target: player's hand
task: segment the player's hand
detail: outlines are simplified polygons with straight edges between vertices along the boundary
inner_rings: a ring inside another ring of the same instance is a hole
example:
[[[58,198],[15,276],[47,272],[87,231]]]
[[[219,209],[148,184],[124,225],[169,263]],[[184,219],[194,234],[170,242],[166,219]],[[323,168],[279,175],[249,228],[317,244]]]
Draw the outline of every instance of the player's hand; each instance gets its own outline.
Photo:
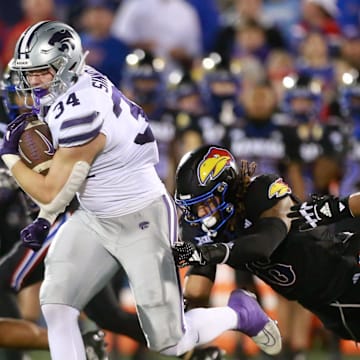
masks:
[[[14,120],[8,124],[7,128],[0,151],[0,155],[11,154],[18,155],[19,151],[18,149],[18,145],[21,135],[26,127],[27,123],[26,119],[28,118],[30,114],[33,116],[32,113],[25,113],[20,115]]]
[[[340,199],[331,195],[320,196],[315,194],[311,196],[311,201],[292,206],[287,216],[292,219],[292,224],[301,231],[307,231],[322,225],[327,225],[336,222],[345,218],[351,218],[352,215],[348,205],[348,198]]]
[[[197,248],[193,243],[185,241],[187,242],[176,242],[173,247],[172,250],[176,265],[179,267],[185,267],[191,265],[205,265],[206,263],[199,248]]]
[[[30,224],[23,229],[20,233],[21,240],[24,246],[29,248],[34,251],[38,251],[42,246],[49,233],[50,228],[51,224],[48,220],[41,218],[37,218]]]
[[[232,244],[219,243],[207,244],[197,247],[193,243],[189,242],[179,242],[174,244],[173,251],[173,255],[176,263],[178,267],[184,267],[190,265],[194,265],[221,264],[226,263],[230,255]]]

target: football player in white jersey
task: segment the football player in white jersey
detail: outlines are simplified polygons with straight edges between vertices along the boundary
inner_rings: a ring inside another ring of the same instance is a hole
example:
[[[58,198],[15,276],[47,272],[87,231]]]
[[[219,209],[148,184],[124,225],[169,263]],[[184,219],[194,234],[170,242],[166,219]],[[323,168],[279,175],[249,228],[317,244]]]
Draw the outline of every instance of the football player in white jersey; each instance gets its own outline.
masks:
[[[12,69],[18,72],[20,79],[20,89],[26,94],[31,94],[35,104],[35,110],[49,125],[56,151],[47,175],[37,174],[19,161],[18,142],[25,125],[24,116],[9,124],[7,134],[0,151],[2,158],[23,190],[37,202],[41,209],[39,217],[32,225],[24,238],[24,244],[31,247],[42,241],[36,236],[50,224],[76,194],[81,206],[62,227],[53,240],[45,261],[45,279],[41,288],[40,299],[43,313],[47,324],[51,356],[53,360],[74,359],[86,359],[77,319],[80,311],[92,296],[104,286],[118,269],[120,263],[126,271],[134,297],[138,314],[149,348],[167,355],[181,355],[196,346],[212,340],[226,330],[232,329],[245,332],[265,351],[273,355],[281,350],[281,338],[275,322],[269,318],[253,298],[243,291],[232,292],[227,306],[203,309],[194,309],[184,313],[178,273],[173,259],[171,246],[177,239],[177,217],[173,202],[153,167],[158,160],[157,146],[143,110],[129,100],[103,75],[85,64],[85,57],[78,34],[69,25],[54,21],[44,21],[31,26],[20,36],[15,47]]]

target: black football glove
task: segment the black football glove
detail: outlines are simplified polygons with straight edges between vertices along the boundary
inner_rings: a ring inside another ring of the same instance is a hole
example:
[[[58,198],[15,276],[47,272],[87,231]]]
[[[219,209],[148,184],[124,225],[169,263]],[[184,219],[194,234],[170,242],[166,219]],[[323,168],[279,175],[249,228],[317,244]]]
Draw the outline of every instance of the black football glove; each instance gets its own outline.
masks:
[[[201,253],[198,249],[193,243],[189,242],[176,242],[173,247],[172,250],[176,265],[179,267],[185,267],[189,265],[204,265],[206,264],[203,258]]]
[[[340,199],[331,195],[320,196],[315,194],[311,196],[311,201],[292,206],[287,216],[292,219],[292,224],[301,231],[307,231],[317,227],[317,226],[331,224],[346,218],[350,218],[353,217],[349,208],[348,201],[348,197]]]
[[[173,246],[172,250],[176,265],[179,267],[185,267],[191,265],[199,265],[216,264],[225,263],[229,257],[230,251],[230,246],[224,243],[210,244],[197,247],[193,243],[189,242],[178,242]]]

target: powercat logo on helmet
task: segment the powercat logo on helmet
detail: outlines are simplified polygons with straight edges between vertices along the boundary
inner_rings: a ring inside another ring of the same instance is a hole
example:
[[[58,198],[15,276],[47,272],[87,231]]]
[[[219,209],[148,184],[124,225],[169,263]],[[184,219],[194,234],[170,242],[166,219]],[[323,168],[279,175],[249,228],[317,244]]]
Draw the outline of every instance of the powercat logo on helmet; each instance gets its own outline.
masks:
[[[222,174],[225,169],[231,166],[231,163],[235,161],[229,151],[215,147],[211,147],[198,165],[198,169],[197,173],[199,181],[201,185],[205,185],[208,179],[214,180],[215,179]]]
[[[58,51],[64,52],[75,49],[74,39],[73,36],[69,30],[62,30],[54,33],[48,42],[50,45],[55,46],[60,50]]]

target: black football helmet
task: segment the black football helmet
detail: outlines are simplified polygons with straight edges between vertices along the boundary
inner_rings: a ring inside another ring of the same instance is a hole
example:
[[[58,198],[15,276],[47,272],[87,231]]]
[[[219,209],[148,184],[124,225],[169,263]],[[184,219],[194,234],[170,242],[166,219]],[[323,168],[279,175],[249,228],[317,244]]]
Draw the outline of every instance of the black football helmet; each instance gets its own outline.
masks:
[[[31,106],[27,106],[21,98],[22,95],[16,90],[20,80],[18,75],[15,71],[11,70],[9,64],[5,69],[2,75],[0,82],[0,94],[3,105],[5,111],[8,116],[4,122],[9,122],[15,119],[22,112],[29,111],[31,108]]]
[[[194,225],[200,224],[203,230],[211,236],[216,236],[217,232],[227,221],[234,214],[235,206],[233,203],[234,197],[234,188],[235,180],[238,174],[238,170],[233,156],[226,148],[214,145],[206,145],[184,155],[180,161],[176,173],[176,183],[175,202],[183,212],[185,221]],[[205,215],[199,217],[198,212],[199,206],[205,207],[207,210]]]

